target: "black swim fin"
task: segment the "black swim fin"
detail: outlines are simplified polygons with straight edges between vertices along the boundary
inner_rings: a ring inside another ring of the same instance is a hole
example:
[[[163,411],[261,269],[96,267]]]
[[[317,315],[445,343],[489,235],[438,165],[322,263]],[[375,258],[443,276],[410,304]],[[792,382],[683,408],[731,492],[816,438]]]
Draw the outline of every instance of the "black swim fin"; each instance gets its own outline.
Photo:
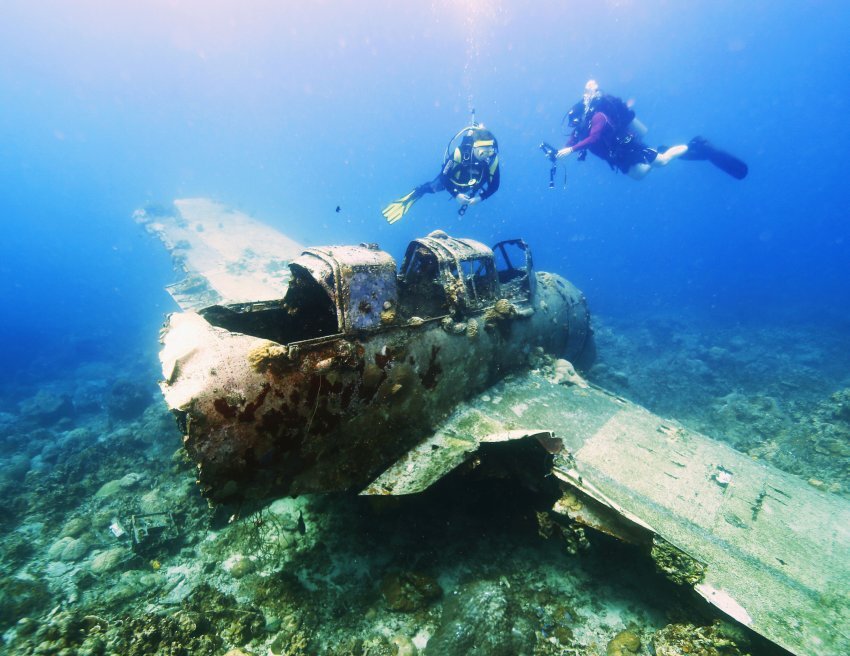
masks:
[[[707,160],[720,169],[731,176],[740,180],[745,178],[748,173],[748,167],[746,163],[730,154],[714,147],[704,137],[696,137],[688,143],[688,151],[680,157],[685,160]]]

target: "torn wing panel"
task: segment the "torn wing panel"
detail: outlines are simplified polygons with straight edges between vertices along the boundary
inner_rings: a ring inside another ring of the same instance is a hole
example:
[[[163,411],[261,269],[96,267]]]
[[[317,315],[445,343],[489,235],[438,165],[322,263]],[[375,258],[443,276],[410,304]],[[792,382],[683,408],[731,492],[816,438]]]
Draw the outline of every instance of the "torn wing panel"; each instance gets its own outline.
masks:
[[[187,277],[167,289],[182,310],[196,310],[211,305],[276,299],[285,296],[290,274],[287,264],[301,253],[302,246],[287,236],[241,212],[231,210],[211,200],[200,198],[176,200],[172,212],[150,209],[137,211],[134,217],[148,232],[161,240],[171,255],[175,265]]]
[[[792,653],[837,656],[850,653],[850,640],[844,627],[850,626],[850,508],[848,500],[818,491],[793,476],[752,460],[748,456],[595,387],[557,384],[538,371],[510,378],[495,386],[449,418],[431,438],[421,444],[365,490],[371,494],[399,494],[420,491],[472,456],[487,436],[522,437],[542,434],[559,439],[566,449],[555,457],[553,473],[567,487],[578,491],[646,535],[643,544],[668,545],[667,551],[656,549],[671,570],[687,569],[687,563],[699,564],[681,578],[710,603]]]
[[[527,438],[537,438],[543,448],[550,452],[560,451],[560,444],[548,431],[536,429],[507,429],[502,422],[485,415],[473,405],[466,406],[452,414],[435,432],[432,437],[425,440],[409,451],[360,493],[364,495],[404,495],[422,492],[473,456],[482,444],[512,441]]]

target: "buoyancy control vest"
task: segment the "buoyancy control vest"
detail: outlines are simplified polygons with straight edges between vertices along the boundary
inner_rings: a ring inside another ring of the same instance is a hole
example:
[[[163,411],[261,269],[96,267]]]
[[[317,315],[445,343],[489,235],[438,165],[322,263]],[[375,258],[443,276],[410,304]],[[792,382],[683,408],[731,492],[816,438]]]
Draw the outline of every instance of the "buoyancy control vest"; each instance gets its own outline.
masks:
[[[602,112],[607,116],[614,130],[615,135],[619,138],[628,132],[628,127],[635,118],[635,113],[621,98],[608,94],[603,94],[591,102],[589,115],[591,115],[596,112]]]
[[[495,176],[498,166],[498,144],[492,133],[479,125],[474,124],[459,131],[450,141],[446,149],[442,174],[444,184],[451,195],[456,196],[461,193],[476,194]],[[475,155],[476,149],[489,149],[487,157],[480,159]]]

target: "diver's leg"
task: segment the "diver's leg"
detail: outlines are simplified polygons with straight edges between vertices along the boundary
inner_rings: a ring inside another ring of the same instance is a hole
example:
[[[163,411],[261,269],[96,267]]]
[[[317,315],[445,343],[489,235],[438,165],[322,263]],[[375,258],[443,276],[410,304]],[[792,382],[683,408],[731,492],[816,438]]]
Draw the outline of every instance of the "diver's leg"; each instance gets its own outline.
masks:
[[[382,211],[383,216],[391,224],[395,223],[400,220],[423,195],[435,193],[445,188],[441,180],[441,176],[438,175],[434,180],[421,184],[404,196],[386,206]]]
[[[628,168],[627,175],[636,180],[642,180],[649,173],[652,168],[652,165],[645,163],[637,163]]]
[[[414,189],[414,193],[417,199],[423,195],[436,193],[444,190],[445,186],[441,175],[438,175],[432,180],[421,184]]]
[[[654,166],[665,166],[675,159],[684,155],[688,150],[688,145],[678,145],[668,148],[663,152],[659,152],[652,164]]]
[[[446,189],[444,181],[442,174],[438,174],[432,181],[425,183],[418,188],[422,190],[422,193],[436,193],[442,191]]]
[[[663,152],[657,152],[652,149],[646,149],[643,151],[645,161],[636,163],[629,167],[627,174],[632,178],[636,180],[642,180],[649,173],[652,168],[665,166],[671,161],[687,152],[688,147],[684,145],[679,145],[667,149]]]
[[[617,167],[635,180],[641,180],[649,173],[651,169],[657,166],[664,166],[673,158],[667,159],[655,149],[647,147],[641,143],[634,141],[630,143],[628,148],[624,148],[619,151]],[[665,155],[672,150],[676,153],[675,149],[668,149],[664,151]]]

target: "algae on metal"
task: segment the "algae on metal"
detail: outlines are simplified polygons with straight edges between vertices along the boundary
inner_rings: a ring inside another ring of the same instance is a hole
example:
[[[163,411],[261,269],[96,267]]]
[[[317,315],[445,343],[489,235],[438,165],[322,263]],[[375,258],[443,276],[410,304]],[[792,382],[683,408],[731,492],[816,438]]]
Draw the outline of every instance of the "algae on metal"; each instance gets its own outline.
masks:
[[[534,349],[582,355],[593,350],[585,297],[562,277],[534,272],[529,247],[519,239],[498,243],[493,250],[471,239],[458,239],[437,231],[411,242],[398,273],[393,258],[375,245],[310,247],[289,263],[290,283],[283,297],[214,305],[171,315],[162,333],[163,394],[180,421],[186,451],[198,466],[198,479],[205,494],[216,500],[316,491],[357,490],[431,432],[459,400],[473,396],[512,371],[527,369]]]

